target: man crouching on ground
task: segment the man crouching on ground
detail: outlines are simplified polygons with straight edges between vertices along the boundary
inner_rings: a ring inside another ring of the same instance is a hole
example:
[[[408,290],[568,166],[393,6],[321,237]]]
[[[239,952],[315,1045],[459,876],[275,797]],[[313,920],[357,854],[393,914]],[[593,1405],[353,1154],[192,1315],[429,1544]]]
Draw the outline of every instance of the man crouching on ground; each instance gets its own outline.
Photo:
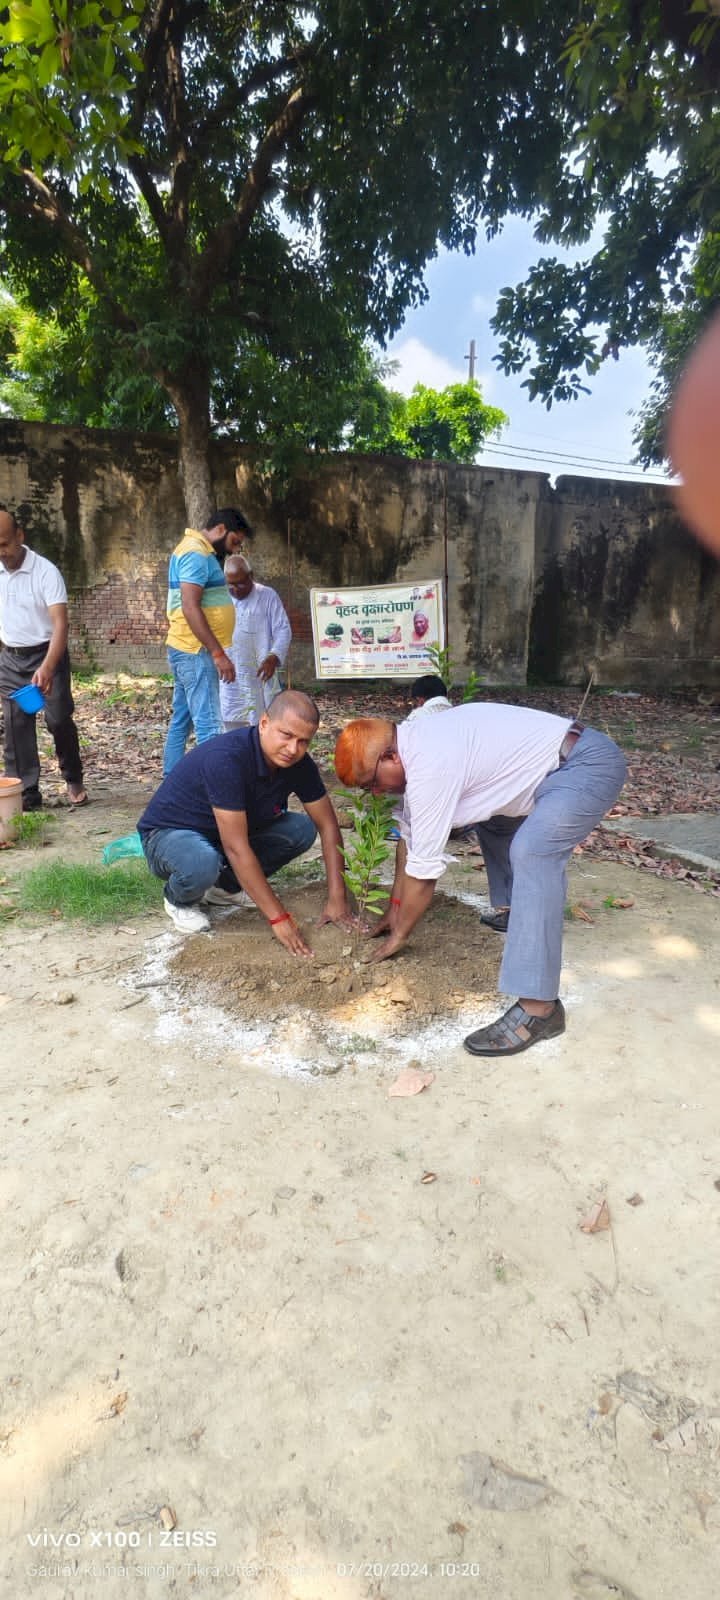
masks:
[[[316,764],[306,752],[320,722],[317,704],[303,692],[286,690],[277,695],[258,723],[205,741],[186,754],[165,778],[137,824],[150,871],[165,882],[164,909],[177,928],[184,933],[207,931],[211,924],[200,903],[245,906],[253,903],[265,917],[276,939],[293,955],[308,957],[313,953],[267,880],[282,866],[309,849],[319,832],[327,879],[327,899],[321,921],[352,925],[342,871],[342,840],[337,819]],[[288,795],[295,794],[304,808],[304,816],[287,811]]]
[[[565,1031],[565,1012],[559,996],[567,863],[575,845],[582,842],[616,800],[625,778],[625,760],[616,745],[603,734],[578,722],[535,709],[495,703],[474,703],[396,725],[381,719],[358,719],[346,725],[336,744],[335,767],[341,782],[377,793],[405,795],[394,880],[388,909],[374,932],[387,935],[376,954],[380,960],[396,954],[432,901],[436,881],[446,868],[445,846],[452,827],[475,827],[482,847],[495,914],[482,920],[508,935],[499,977],[500,992],[521,996],[498,1020],[471,1033],[463,1043],[470,1054],[508,1057]]]

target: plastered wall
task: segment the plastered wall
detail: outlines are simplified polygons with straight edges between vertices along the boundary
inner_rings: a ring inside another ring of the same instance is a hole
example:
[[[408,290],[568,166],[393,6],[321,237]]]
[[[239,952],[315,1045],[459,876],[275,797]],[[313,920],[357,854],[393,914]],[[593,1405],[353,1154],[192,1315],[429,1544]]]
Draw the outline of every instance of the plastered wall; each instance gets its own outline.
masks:
[[[212,463],[217,504],[240,504],[257,530],[251,554],[257,576],[278,589],[293,621],[292,673],[295,683],[314,681],[308,594],[310,587],[438,577],[446,578],[449,641],[458,680],[473,670],[490,683],[525,683],[527,675],[547,681],[582,683],[592,664],[599,684],[712,685],[720,684],[720,568],[690,537],[675,514],[670,493],[653,486],[566,478],[553,487],[543,474],[373,457],[337,456],[314,460],[283,493],[254,471],[250,459],[230,443],[214,445]],[[62,567],[71,596],[71,646],[74,659],[110,670],[155,671],[164,669],[164,606],[168,554],[183,531],[185,519],[172,438],[7,422],[0,423],[0,499],[25,521],[29,543]]]

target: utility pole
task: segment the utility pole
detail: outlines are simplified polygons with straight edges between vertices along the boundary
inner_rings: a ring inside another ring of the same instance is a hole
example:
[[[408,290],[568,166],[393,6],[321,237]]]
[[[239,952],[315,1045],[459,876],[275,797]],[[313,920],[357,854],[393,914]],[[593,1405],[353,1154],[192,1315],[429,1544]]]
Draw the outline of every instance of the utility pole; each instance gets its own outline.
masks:
[[[476,344],[474,338],[470,343],[469,353],[464,358],[469,364],[468,381],[472,382],[475,376]]]

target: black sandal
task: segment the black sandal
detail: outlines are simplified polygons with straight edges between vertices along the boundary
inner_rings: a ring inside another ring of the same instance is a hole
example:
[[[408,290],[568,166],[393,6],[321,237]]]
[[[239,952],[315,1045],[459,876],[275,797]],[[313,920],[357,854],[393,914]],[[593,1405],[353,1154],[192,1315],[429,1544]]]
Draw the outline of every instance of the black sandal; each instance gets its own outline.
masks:
[[[507,932],[510,914],[509,909],[504,909],[481,915],[480,920],[483,924],[491,928],[498,933],[503,933]]]
[[[464,1041],[464,1048],[474,1055],[486,1056],[513,1055],[525,1051],[534,1044],[561,1034],[565,1031],[565,1014],[563,1005],[558,998],[550,1014],[543,1017],[533,1016],[518,1002],[511,1006],[506,1013],[494,1022],[470,1034]]]

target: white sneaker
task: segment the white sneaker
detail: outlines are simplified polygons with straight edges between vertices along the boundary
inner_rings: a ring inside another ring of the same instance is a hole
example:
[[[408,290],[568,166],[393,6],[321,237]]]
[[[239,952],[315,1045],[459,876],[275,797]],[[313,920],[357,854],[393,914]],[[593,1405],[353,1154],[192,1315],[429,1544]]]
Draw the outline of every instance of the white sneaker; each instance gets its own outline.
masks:
[[[210,930],[210,920],[201,910],[199,904],[190,904],[181,906],[171,903],[165,896],[163,902],[165,912],[181,933],[196,933]]]
[[[202,899],[202,903],[212,905],[250,909],[255,909],[255,903],[245,891],[232,892],[226,891],[216,885],[206,891]]]

